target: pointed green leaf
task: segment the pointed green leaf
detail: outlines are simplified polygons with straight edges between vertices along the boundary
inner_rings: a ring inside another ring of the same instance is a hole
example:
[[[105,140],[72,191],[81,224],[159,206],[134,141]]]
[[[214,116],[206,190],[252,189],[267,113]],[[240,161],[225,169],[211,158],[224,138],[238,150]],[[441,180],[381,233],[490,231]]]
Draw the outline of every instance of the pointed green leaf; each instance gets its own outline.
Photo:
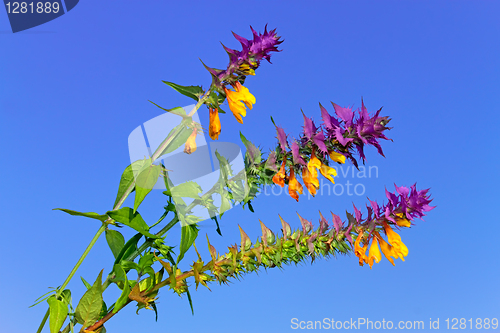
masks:
[[[130,192],[131,190],[130,188],[134,186],[136,176],[142,168],[146,162],[146,160],[139,160],[134,162],[125,169],[121,177],[118,191],[113,208],[116,208],[118,203],[121,201],[126,192]]]
[[[186,225],[182,226],[181,235],[181,240],[180,244],[179,255],[177,259],[177,263],[179,263],[182,259],[187,251],[192,245],[198,234],[198,230],[197,225],[194,224],[190,225]]]
[[[103,271],[101,270],[96,280],[90,289],[88,289],[79,302],[77,307],[75,311],[75,317],[76,321],[84,326],[82,327],[87,327],[95,323],[99,319],[99,315],[102,307],[103,298],[102,297],[102,275]]]
[[[120,264],[125,271],[136,270],[139,274],[141,271],[141,270],[138,264],[132,261],[128,261],[122,260],[120,263]]]
[[[130,227],[142,234],[148,237],[153,238],[158,238],[160,237],[149,233],[149,227],[138,212],[134,213],[132,209],[128,207],[125,207],[115,211],[110,211],[106,213],[114,220]]]
[[[138,264],[142,271],[143,270],[148,267],[152,266],[154,262],[154,254],[152,253],[147,253],[143,255],[139,258]]]
[[[82,276],[81,279],[86,288],[89,289],[91,288],[91,286]]]
[[[71,303],[71,291],[68,289],[66,289],[62,291],[61,296],[60,296],[62,301],[67,305]]]
[[[108,217],[106,215],[102,215],[92,212],[80,212],[72,210],[66,209],[56,208],[52,210],[59,210],[67,213],[74,216],[81,216],[96,219],[102,221],[100,222],[104,222]]]
[[[187,139],[188,139],[192,132],[192,130],[182,124],[182,128],[180,130],[163,152],[158,156],[160,156],[171,153],[186,143]]]
[[[171,109],[167,109],[162,107],[151,101],[148,101],[153,104],[159,108],[167,112],[178,115],[184,118],[186,115],[186,114],[185,110],[181,107],[175,107]]]
[[[187,118],[178,125],[171,130],[167,136],[157,148],[153,155],[160,157],[164,155],[172,152],[180,147],[185,144],[189,136],[191,135],[192,131],[186,124],[191,122],[191,118]],[[167,140],[169,143],[165,146]],[[158,150],[163,149],[160,151]]]
[[[122,265],[115,264],[113,269],[115,273],[117,278],[118,278],[124,282],[124,286],[122,292],[120,296],[116,302],[114,307],[113,309],[113,313],[115,313],[119,311],[128,300],[128,296],[130,292],[130,290],[127,276],[124,270],[121,266]]]
[[[115,264],[113,270],[112,275],[111,282],[116,283],[119,288],[123,290],[123,282],[128,281],[125,270],[124,269],[120,264]]]
[[[149,165],[147,168],[141,171],[136,180],[135,190],[134,211],[135,212],[146,196],[146,195],[150,193],[154,186],[157,182],[162,169],[161,165]]]
[[[115,260],[114,264],[116,264],[120,263],[123,259],[128,260],[132,260],[132,259],[128,257],[137,250],[137,246],[138,242],[143,235],[140,232],[135,235],[130,239],[126,242],[119,254]]]
[[[228,193],[225,189],[222,193],[221,191],[221,205],[219,210],[220,212],[221,217],[223,213],[230,209],[231,209],[231,203],[229,199],[229,191]]]
[[[123,247],[125,243],[125,239],[121,233],[115,230],[108,229],[105,233],[107,242],[112,252],[115,259],[116,259]]]
[[[99,316],[99,318],[103,318],[108,312],[108,309],[106,304],[104,300],[102,302],[101,310]]]
[[[203,221],[203,219],[197,216],[191,215],[179,215],[179,219],[180,219],[182,223],[181,224],[182,226],[187,225],[192,225],[197,223],[201,221]]]
[[[182,86],[171,82],[165,81],[161,81],[163,82],[171,87],[175,90],[182,94],[195,100],[196,101],[198,101],[200,96],[204,94],[204,93],[203,89],[199,86]]]
[[[194,314],[194,310],[192,302],[192,299],[188,288],[186,286],[186,291],[188,299],[192,313],[193,316]]]
[[[173,197],[187,197],[191,198],[198,199],[200,198],[199,194],[202,193],[202,188],[196,183],[192,181],[187,181],[189,182],[182,183],[176,186],[171,189],[171,193]]]
[[[227,159],[216,151],[215,153],[217,158],[219,162],[220,177],[224,182],[225,183],[229,177],[233,174],[229,163]]]
[[[50,313],[49,325],[51,333],[58,333],[67,317],[68,313],[68,306],[64,301],[58,300],[53,296],[47,300],[49,305]]]
[[[219,224],[217,218],[217,216],[213,216],[212,219],[215,221],[216,225],[216,230],[219,235],[222,236],[222,235]]]
[[[150,304],[155,313],[155,321],[157,322],[158,317],[158,313],[157,308],[155,302],[151,302]]]

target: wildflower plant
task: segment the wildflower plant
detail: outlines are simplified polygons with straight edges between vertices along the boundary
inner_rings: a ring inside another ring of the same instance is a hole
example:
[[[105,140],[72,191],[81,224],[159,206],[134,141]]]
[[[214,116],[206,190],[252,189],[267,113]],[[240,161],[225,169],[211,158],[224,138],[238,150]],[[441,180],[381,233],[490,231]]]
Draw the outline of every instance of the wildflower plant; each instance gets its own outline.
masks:
[[[49,318],[50,333],[75,331],[76,327],[81,332],[105,332],[104,324],[127,305],[134,303],[138,310],[146,308],[158,314],[157,301],[160,288],[172,289],[178,295],[187,294],[190,303],[190,287],[201,285],[208,288],[211,283],[227,284],[231,279],[266,268],[272,268],[322,257],[353,253],[357,256],[360,265],[367,264],[371,267],[382,260],[382,254],[395,266],[395,259],[403,260],[408,254],[408,249],[397,232],[401,228],[409,228],[431,210],[429,190],[417,190],[416,185],[408,187],[395,185],[394,192],[385,189],[386,203],[382,204],[369,200],[365,213],[356,206],[342,218],[334,213],[320,213],[317,226],[298,214],[299,227],[293,227],[277,214],[282,226],[281,233],[272,232],[261,220],[262,236],[253,242],[240,226],[241,242],[219,252],[207,238],[209,256],[202,257],[195,244],[199,230],[196,225],[203,219],[193,213],[195,207],[202,206],[209,210],[218,227],[218,220],[230,204],[239,203],[253,211],[252,202],[265,185],[288,187],[289,195],[298,202],[306,190],[315,197],[321,176],[333,183],[336,175],[335,164],[351,163],[356,167],[367,160],[363,150],[368,146],[374,146],[383,157],[382,140],[389,140],[387,136],[389,117],[381,115],[381,108],[370,115],[362,100],[360,109],[345,108],[333,103],[331,111],[319,104],[322,123],[317,125],[305,113],[302,133],[296,138],[287,135],[282,127],[276,126],[277,145],[265,154],[241,134],[241,139],[246,148],[243,170],[234,175],[229,159],[218,153],[220,177],[215,185],[205,193],[196,182],[188,182],[182,186],[174,186],[166,166],[158,162],[160,157],[183,146],[183,153],[189,155],[197,151],[196,137],[207,131],[192,116],[201,109],[209,113],[208,135],[215,141],[223,134],[220,119],[225,102],[238,123],[243,123],[243,117],[250,116],[257,98],[244,86],[247,76],[254,76],[263,59],[269,61],[283,41],[273,29],[260,34],[251,28],[253,37],[249,40],[234,33],[235,38],[241,43],[241,50],[234,50],[223,46],[229,57],[229,63],[225,69],[211,68],[204,64],[213,79],[208,89],[197,86],[183,86],[170,82],[163,81],[178,92],[196,101],[194,108],[186,111],[182,108],[166,109],[154,103],[159,108],[179,116],[180,122],[169,134],[150,157],[133,162],[122,174],[115,203],[110,211],[99,213],[59,209],[69,214],[98,220],[102,225],[63,284],[36,302],[48,302],[49,308],[38,330],[40,333]],[[68,284],[96,241],[104,233],[114,259],[104,276],[102,270],[92,284],[82,280],[88,289],[79,301],[73,300]],[[155,223],[147,223],[137,209],[159,180],[164,183],[166,202],[163,215]],[[166,235],[177,223],[181,223],[181,238],[178,245],[166,243]],[[120,297],[104,301],[103,292],[110,286],[120,289]],[[198,259],[187,266],[182,261],[188,249],[196,252]],[[119,230],[122,226],[131,228],[137,233],[127,241]],[[133,207],[122,207],[125,200],[134,191]],[[214,193],[220,194],[220,204],[214,201]],[[181,198],[191,198],[189,205]],[[153,234],[152,227],[162,228]]]

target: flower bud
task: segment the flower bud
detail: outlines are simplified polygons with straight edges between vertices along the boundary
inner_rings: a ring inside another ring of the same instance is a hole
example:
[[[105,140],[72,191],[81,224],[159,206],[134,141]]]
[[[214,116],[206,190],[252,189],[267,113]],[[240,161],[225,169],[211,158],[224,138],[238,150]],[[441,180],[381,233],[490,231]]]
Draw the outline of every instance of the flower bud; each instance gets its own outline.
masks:
[[[188,138],[185,144],[185,147],[184,152],[188,154],[190,154],[196,151],[197,148],[196,143],[197,130],[198,129],[194,128],[192,133]]]

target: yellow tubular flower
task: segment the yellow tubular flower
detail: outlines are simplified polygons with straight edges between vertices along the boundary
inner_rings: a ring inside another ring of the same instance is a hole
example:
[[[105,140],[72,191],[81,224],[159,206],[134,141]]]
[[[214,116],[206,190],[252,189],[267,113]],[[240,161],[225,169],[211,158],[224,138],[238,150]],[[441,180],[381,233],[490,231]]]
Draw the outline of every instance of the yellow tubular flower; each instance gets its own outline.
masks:
[[[246,116],[246,109],[245,104],[251,110],[256,101],[255,97],[251,94],[247,88],[243,86],[237,81],[233,87],[236,91],[229,90],[224,87],[224,90],[226,94],[229,107],[233,113],[238,122],[243,123],[242,117]]]
[[[334,151],[330,151],[329,154],[330,159],[333,161],[344,164],[346,159],[347,158],[343,155]]]
[[[335,183],[333,178],[329,175],[336,176],[337,174],[337,173],[335,169],[330,167],[323,164],[321,164],[321,166],[320,171],[322,175],[333,183]]]
[[[218,136],[220,135],[221,131],[221,126],[218,112],[218,108],[213,109],[209,107],[209,117],[210,121],[209,126],[209,134],[212,140],[218,140]]]
[[[311,157],[307,165],[307,167],[310,173],[312,178],[315,179],[318,184],[317,187],[319,187],[319,182],[317,179],[318,175],[317,173],[317,169],[320,169],[319,170],[322,175],[333,183],[335,183],[333,177],[330,176],[336,176],[337,174],[336,170],[322,163],[316,156],[315,152],[315,148],[313,148],[313,150],[311,154]]]
[[[355,242],[355,254],[359,259],[359,265],[363,267],[364,263],[368,263],[366,253],[365,255],[368,245],[369,244],[365,244],[362,248],[360,245],[361,240],[363,236],[363,232],[360,232]]]
[[[302,168],[302,178],[306,187],[311,194],[311,195],[315,196],[318,188],[319,188],[319,182],[317,178],[313,178],[307,167]]]
[[[279,171],[273,176],[272,181],[276,184],[282,187],[284,187],[286,174],[285,173],[286,157],[283,157],[283,162],[281,167]]]
[[[381,256],[380,249],[379,251],[378,241],[376,237],[373,237],[372,245],[371,245],[368,256],[367,261],[367,262],[370,266],[370,270],[372,268],[373,262],[374,261],[377,263],[379,263],[382,257]]]
[[[295,177],[293,168],[290,168],[290,173],[288,187],[289,185],[289,192],[290,196],[296,200],[298,203],[299,199],[298,193],[302,194],[303,192],[303,188],[302,186]]]
[[[389,244],[382,238],[378,232],[374,231],[374,234],[380,244],[380,247],[385,257],[391,262],[394,267],[395,265],[394,261],[392,257],[396,258],[398,257],[393,251],[393,247]]]
[[[185,147],[184,152],[188,154],[190,154],[196,151],[197,148],[196,143],[197,130],[198,129],[194,128],[192,133],[188,138],[185,144]]]
[[[395,232],[391,229],[389,225],[384,221],[384,229],[386,234],[388,238],[389,243],[392,245],[392,248],[394,255],[398,257],[404,261],[404,257],[408,255],[408,249],[405,244],[401,241],[401,237]]]
[[[395,220],[397,225],[401,227],[409,227],[411,226],[411,222],[407,219],[404,217],[402,213],[396,213],[396,217],[397,216]]]
[[[316,157],[315,153],[315,149],[313,147],[313,150],[311,154],[311,157],[308,163],[307,162],[307,167],[312,177],[317,179],[317,170],[315,169],[320,169],[322,164],[320,160]]]

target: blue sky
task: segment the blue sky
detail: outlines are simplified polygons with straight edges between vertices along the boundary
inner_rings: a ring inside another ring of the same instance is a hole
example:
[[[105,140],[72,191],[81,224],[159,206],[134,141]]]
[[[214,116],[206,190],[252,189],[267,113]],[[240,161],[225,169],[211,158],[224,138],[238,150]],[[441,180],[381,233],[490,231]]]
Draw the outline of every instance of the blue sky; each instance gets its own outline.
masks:
[[[318,224],[318,210],[340,214],[368,203],[367,198],[384,201],[384,188],[392,189],[394,184],[430,188],[437,208],[400,235],[410,250],[405,262],[397,261],[395,268],[384,259],[372,268],[359,267],[355,256],[317,260],[313,263],[263,271],[229,285],[191,291],[196,315],[192,317],[187,300],[165,290],[160,293],[158,323],[153,313],[142,309],[138,317],[131,306],[106,324],[108,332],[256,332],[290,332],[292,317],[304,322],[332,318],[343,321],[365,317],[373,321],[419,321],[440,320],[440,330],[446,329],[446,318],[500,318],[499,265],[496,230],[499,180],[498,137],[500,94],[499,2],[492,1],[325,1],[224,2],[90,1],[80,2],[71,12],[43,25],[12,35],[5,11],[0,10],[1,77],[0,86],[0,125],[2,233],[0,268],[2,331],[15,333],[34,332],[47,308],[43,305],[28,309],[36,298],[63,281],[97,229],[97,222],[51,210],[57,207],[102,213],[112,208],[121,172],[129,163],[127,137],[134,128],[163,112],[149,103],[148,99],[168,108],[191,104],[189,99],[176,93],[160,81],[209,86],[210,78],[198,59],[213,67],[224,67],[228,57],[218,42],[232,48],[240,47],[230,31],[251,38],[250,25],[261,32],[266,24],[284,38],[283,52],[272,55],[272,65],[265,62],[245,84],[258,100],[241,125],[230,114],[222,115],[222,141],[239,143],[239,131],[265,151],[275,145],[275,131],[270,116],[290,134],[297,136],[303,123],[301,112],[320,121],[319,101],[332,112],[329,102],[360,107],[362,97],[370,112],[383,106],[382,114],[392,117],[389,142],[384,142],[385,159],[370,148],[366,165],[376,167],[378,173],[366,178],[339,176],[337,184],[361,184],[364,195],[320,195],[297,203],[287,196],[261,195],[254,203],[255,214],[239,207],[227,212],[222,219],[222,238],[209,222],[202,225],[199,248],[208,256],[203,240],[206,232],[219,251],[239,241],[238,223],[254,241],[260,234],[259,218],[273,231],[280,230],[279,214],[295,229],[300,225],[296,212]],[[109,270],[113,258],[103,237],[99,240],[69,286],[78,299],[85,290],[78,276],[93,280],[101,269]],[[150,195],[139,211],[150,222],[161,215],[164,202],[160,190]],[[166,240],[178,241],[179,227]],[[209,115],[202,110],[200,117],[206,124]],[[107,298],[119,297],[111,287]]]

